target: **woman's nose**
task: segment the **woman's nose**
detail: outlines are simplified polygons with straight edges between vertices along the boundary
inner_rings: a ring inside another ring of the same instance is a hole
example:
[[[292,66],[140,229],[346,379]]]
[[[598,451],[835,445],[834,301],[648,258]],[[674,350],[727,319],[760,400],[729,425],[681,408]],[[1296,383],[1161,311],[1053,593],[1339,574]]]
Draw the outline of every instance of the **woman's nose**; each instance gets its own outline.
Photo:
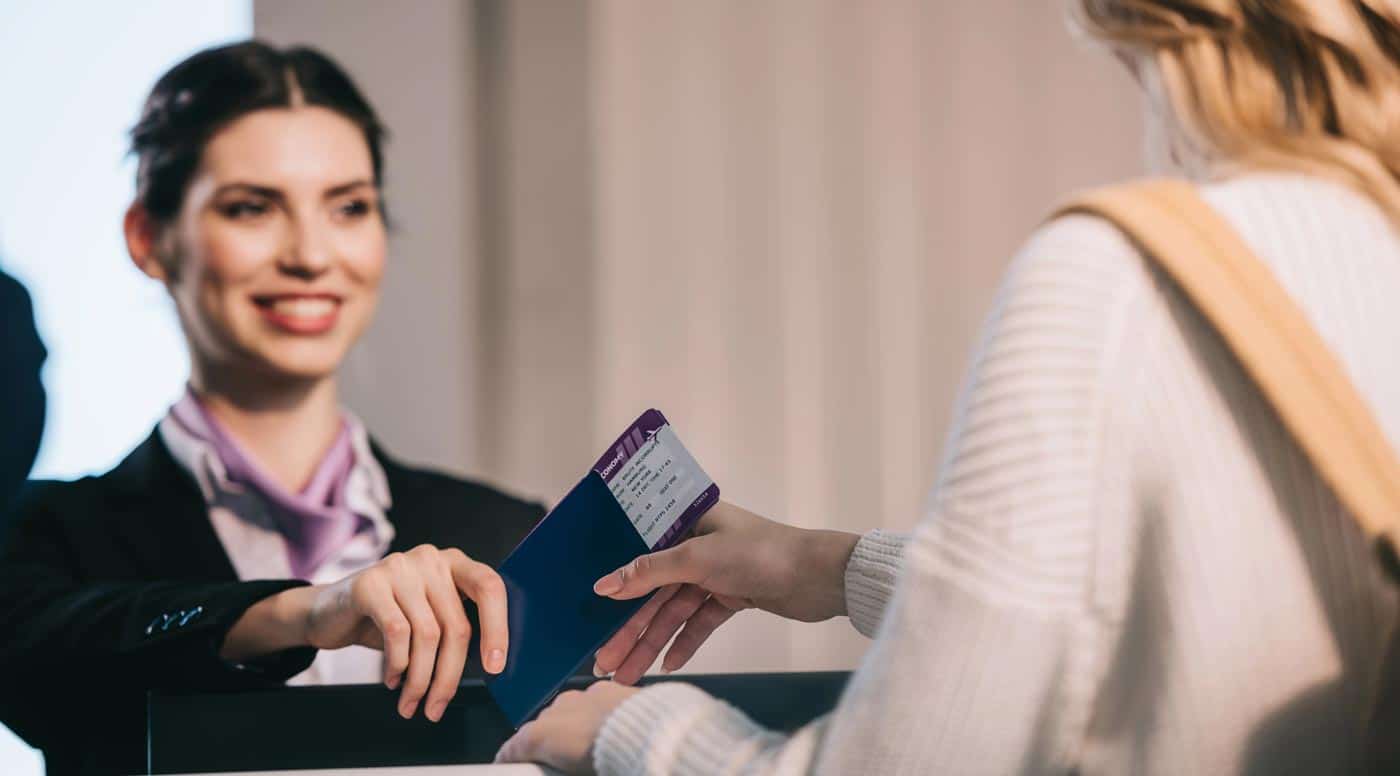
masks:
[[[299,277],[311,278],[321,275],[331,267],[334,261],[334,255],[329,238],[323,227],[313,223],[301,223],[292,229],[288,243],[279,260],[279,267],[282,271]]]

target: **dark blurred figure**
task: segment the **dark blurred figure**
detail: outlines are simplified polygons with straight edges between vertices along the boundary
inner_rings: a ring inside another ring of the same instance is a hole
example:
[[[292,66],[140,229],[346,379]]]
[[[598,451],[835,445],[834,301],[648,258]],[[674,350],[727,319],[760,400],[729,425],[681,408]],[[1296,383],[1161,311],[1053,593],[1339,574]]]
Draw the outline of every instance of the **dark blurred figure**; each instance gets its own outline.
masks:
[[[27,477],[38,450],[45,416],[46,399],[39,372],[47,355],[35,327],[29,295],[19,282],[0,271],[0,407],[5,408],[0,414],[0,515],[7,515],[13,497]]]

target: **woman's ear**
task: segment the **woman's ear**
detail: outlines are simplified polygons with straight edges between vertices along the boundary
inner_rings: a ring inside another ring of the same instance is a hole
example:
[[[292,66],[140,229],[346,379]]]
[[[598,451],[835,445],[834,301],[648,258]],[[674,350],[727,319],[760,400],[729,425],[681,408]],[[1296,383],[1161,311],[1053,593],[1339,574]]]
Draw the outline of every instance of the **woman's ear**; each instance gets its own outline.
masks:
[[[171,280],[168,266],[161,256],[162,227],[139,202],[135,202],[127,208],[123,222],[124,234],[130,256],[137,268],[150,277],[166,285]]]

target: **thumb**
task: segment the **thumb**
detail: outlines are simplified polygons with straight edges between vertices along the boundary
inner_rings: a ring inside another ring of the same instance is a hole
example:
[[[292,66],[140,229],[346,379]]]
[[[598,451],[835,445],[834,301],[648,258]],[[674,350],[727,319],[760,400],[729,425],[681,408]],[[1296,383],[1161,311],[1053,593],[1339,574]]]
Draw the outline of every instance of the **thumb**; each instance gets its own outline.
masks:
[[[616,599],[632,599],[640,597],[666,585],[677,583],[700,583],[705,575],[697,562],[694,547],[698,537],[663,551],[641,555],[622,567],[600,578],[594,585],[594,593]]]

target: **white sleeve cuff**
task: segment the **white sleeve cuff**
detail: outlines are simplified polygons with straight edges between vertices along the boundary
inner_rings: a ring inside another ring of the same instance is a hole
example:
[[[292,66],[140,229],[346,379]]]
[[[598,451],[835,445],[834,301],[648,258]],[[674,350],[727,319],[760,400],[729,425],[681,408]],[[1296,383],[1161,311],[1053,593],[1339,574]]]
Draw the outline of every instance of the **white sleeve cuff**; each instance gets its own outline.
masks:
[[[859,540],[848,562],[845,572],[846,605],[850,622],[861,634],[873,638],[893,594],[909,535],[889,533],[874,529]]]
[[[666,682],[651,686],[637,693],[612,712],[606,720],[595,742],[593,756],[595,770],[601,776],[661,773],[683,776],[707,776],[743,770],[779,746],[782,737],[759,726],[738,710],[695,687],[678,682]]]

